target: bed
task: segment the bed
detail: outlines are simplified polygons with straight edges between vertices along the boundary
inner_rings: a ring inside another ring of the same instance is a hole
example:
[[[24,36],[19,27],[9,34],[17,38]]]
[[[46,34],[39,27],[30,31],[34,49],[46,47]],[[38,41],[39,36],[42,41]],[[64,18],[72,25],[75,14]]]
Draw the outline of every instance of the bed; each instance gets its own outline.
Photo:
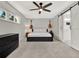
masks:
[[[50,33],[46,32],[31,32],[33,33],[29,33],[27,39],[27,41],[53,41],[52,35]]]

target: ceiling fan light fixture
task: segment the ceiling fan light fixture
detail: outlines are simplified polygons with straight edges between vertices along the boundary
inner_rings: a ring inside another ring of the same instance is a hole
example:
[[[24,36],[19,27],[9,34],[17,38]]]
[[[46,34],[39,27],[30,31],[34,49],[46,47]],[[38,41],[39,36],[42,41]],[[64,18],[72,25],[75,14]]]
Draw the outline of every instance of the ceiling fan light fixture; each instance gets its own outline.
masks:
[[[39,4],[42,5],[44,3],[40,2]]]
[[[44,11],[41,9],[39,9],[39,11]]]
[[[32,11],[33,10],[38,10],[40,15],[42,11],[51,12],[51,10],[45,8],[47,8],[47,7],[52,5],[52,3],[49,3],[43,6],[42,7],[43,3],[41,2],[38,4],[35,2],[32,3],[35,4],[38,8],[33,9],[29,9]]]

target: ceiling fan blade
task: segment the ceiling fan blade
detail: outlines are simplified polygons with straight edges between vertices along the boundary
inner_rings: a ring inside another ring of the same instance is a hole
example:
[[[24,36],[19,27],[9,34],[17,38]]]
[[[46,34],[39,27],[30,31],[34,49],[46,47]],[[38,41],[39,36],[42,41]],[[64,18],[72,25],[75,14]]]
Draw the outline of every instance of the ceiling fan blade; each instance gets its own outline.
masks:
[[[41,14],[41,11],[39,11],[39,14]]]
[[[40,10],[38,9],[30,9],[30,11],[36,10]]]
[[[43,9],[44,11],[51,12],[51,11],[47,9]]]
[[[39,5],[35,2],[33,0],[33,2],[39,9]]]
[[[49,3],[44,6],[42,7],[45,8],[49,6],[53,4],[51,3]]]

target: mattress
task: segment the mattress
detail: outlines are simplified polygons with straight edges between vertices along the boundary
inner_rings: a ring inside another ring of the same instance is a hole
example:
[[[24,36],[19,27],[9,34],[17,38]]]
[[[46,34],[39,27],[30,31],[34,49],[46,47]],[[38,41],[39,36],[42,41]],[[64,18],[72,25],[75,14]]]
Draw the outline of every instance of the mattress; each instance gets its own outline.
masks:
[[[28,36],[29,37],[52,37],[50,33],[46,32],[31,32],[33,33],[29,33]]]

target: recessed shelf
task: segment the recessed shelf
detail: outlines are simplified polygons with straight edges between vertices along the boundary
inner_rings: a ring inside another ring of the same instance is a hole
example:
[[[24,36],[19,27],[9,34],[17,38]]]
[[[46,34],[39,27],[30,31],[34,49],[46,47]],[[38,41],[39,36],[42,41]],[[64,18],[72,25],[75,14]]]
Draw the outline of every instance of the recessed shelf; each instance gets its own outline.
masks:
[[[20,17],[19,19],[18,15],[16,15],[4,9],[0,8],[0,20],[3,20],[9,22],[13,23],[11,22],[15,23],[20,24]]]

